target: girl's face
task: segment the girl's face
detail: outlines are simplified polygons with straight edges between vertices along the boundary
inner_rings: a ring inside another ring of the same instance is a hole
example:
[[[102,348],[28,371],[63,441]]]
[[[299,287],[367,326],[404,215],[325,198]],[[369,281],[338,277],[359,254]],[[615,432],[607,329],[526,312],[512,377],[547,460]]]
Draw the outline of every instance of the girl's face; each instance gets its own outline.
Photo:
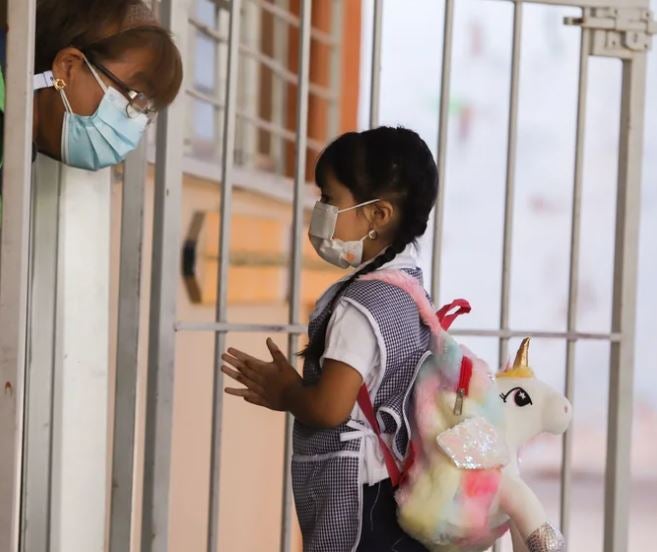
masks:
[[[370,208],[374,205],[368,205],[357,209],[354,209],[338,214],[333,238],[345,241],[353,241],[362,239],[372,228],[369,215]],[[358,203],[350,190],[336,179],[333,175],[329,175],[325,186],[322,190],[321,201],[334,206],[341,210],[352,207]]]
[[[363,261],[367,261],[374,257],[393,242],[395,228],[397,223],[395,209],[391,201],[381,199],[375,203],[370,204],[338,214],[333,238],[345,241],[357,241],[363,239],[374,229],[375,233],[375,238],[368,237],[364,240],[363,249]],[[334,206],[341,210],[350,208],[360,203],[354,196],[351,191],[331,174],[329,174],[322,192],[321,201]]]

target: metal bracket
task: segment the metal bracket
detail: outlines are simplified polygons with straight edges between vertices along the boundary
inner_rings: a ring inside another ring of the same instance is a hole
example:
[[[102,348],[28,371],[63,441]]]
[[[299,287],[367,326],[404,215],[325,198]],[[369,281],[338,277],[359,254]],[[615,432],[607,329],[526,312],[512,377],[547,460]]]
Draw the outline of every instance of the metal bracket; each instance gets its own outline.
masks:
[[[582,17],[566,17],[563,23],[590,30],[590,51],[592,55],[625,59],[630,59],[637,54],[647,52],[651,47],[652,35],[657,34],[657,22],[653,18],[653,14],[649,9],[637,8],[585,8]]]

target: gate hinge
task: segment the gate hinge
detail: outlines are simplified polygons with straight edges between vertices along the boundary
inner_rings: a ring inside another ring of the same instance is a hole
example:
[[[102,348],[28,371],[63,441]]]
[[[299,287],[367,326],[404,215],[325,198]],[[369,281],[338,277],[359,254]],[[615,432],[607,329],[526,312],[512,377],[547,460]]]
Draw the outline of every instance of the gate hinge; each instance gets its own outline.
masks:
[[[606,8],[585,8],[582,17],[565,17],[564,22],[568,25],[572,25],[591,30],[590,51],[592,55],[625,59],[631,58],[636,54],[648,51],[651,47],[652,35],[657,34],[657,22],[653,18],[653,14],[650,9],[636,8]]]

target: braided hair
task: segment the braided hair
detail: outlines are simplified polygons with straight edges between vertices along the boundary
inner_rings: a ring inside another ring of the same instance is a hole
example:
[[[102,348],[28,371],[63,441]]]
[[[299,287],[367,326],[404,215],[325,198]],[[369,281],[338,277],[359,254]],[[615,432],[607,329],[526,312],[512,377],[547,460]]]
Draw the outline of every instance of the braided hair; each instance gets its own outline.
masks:
[[[327,314],[305,350],[301,353],[304,357],[318,361],[324,352],[327,328],[334,309],[345,290],[359,277],[377,270],[392,260],[425,233],[431,211],[435,203],[438,189],[438,171],[431,152],[426,144],[416,132],[400,127],[381,127],[359,133],[353,132],[344,134],[331,143],[322,153],[315,167],[315,180],[320,189],[324,189],[330,174],[348,188],[358,203],[362,203],[379,198],[392,202],[399,214],[399,221],[391,245],[374,259],[341,283],[329,304]]]

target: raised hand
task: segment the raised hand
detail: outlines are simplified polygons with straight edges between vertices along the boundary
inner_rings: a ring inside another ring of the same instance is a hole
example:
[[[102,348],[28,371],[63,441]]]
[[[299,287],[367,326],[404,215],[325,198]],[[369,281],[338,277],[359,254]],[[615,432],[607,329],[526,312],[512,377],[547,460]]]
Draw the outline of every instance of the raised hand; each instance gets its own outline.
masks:
[[[224,390],[228,394],[241,397],[247,402],[274,410],[283,411],[290,409],[288,402],[289,394],[294,388],[302,385],[301,377],[273,341],[270,337],[267,341],[267,345],[272,357],[272,361],[263,361],[231,347],[222,356],[222,360],[227,364],[222,366],[222,372],[244,386],[243,388],[228,387]]]

